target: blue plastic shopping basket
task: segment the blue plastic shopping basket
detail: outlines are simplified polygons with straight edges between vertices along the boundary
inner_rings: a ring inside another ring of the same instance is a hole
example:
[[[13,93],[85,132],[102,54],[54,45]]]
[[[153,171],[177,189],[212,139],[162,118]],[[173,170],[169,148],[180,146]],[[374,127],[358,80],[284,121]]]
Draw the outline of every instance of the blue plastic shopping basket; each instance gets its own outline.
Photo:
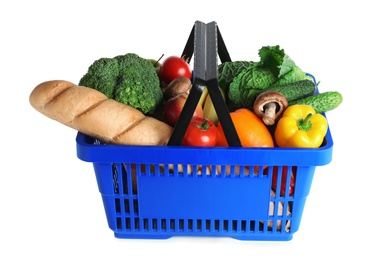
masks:
[[[242,240],[265,240],[282,241],[291,240],[294,234],[299,228],[306,200],[309,193],[316,167],[328,164],[332,158],[333,139],[329,128],[322,145],[318,148],[248,148],[240,147],[234,128],[228,133],[231,147],[185,147],[177,145],[183,134],[183,129],[175,128],[170,144],[166,146],[138,146],[105,144],[96,139],[81,133],[77,134],[77,156],[82,160],[93,164],[99,190],[101,194],[109,227],[117,238],[136,238],[163,239],[175,236],[216,236],[231,237]],[[195,45],[187,44],[185,52],[202,52],[202,42],[206,41],[202,35],[216,35],[217,37],[206,37],[218,46],[220,55],[227,55],[218,28],[215,23],[204,24],[196,21],[189,42],[195,41]],[[197,79],[208,81],[210,74],[199,72]],[[179,119],[182,125],[188,125],[189,119],[185,115]],[[204,71],[216,69],[206,61]],[[227,126],[230,122],[229,117],[224,119]],[[193,102],[196,103],[196,93]],[[211,81],[215,75],[211,74]],[[190,104],[187,109],[192,109]]]

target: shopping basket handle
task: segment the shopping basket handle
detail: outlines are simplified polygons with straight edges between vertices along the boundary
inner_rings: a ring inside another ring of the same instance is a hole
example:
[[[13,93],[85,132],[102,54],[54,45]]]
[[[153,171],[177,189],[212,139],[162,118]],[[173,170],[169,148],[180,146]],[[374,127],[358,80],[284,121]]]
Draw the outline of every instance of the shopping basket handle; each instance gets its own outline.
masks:
[[[226,104],[218,85],[218,66],[217,59],[218,47],[221,47],[222,54],[221,61],[228,61],[230,58],[222,39],[216,23],[212,22],[206,24],[200,21],[196,21],[182,55],[189,61],[193,51],[194,59],[194,67],[192,88],[183,107],[181,114],[175,126],[171,137],[167,145],[170,146],[177,146],[181,144],[183,138],[205,87],[207,87],[211,99],[215,108],[218,117],[223,129],[229,146],[234,147],[241,147],[241,143],[235,128]]]
[[[215,25],[217,32],[217,49],[219,58],[222,63],[226,62],[230,62],[232,61],[230,57],[230,55],[227,49],[219,29],[217,25],[213,22]],[[195,33],[195,29],[197,24],[202,24],[201,22],[197,21],[196,22],[192,29],[181,57],[183,57],[186,61],[190,62],[194,52],[194,46],[195,40],[194,42]]]

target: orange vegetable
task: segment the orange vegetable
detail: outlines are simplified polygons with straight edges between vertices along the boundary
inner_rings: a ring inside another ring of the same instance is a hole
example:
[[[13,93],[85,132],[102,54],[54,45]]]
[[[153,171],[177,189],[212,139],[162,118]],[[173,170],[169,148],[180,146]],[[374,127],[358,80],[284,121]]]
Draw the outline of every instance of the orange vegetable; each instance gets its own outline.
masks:
[[[268,129],[260,118],[255,115],[251,110],[244,108],[239,109],[230,113],[233,123],[235,127],[240,140],[243,147],[274,147],[274,143],[271,134]],[[228,144],[221,125],[219,121],[217,128],[217,146],[228,146]]]

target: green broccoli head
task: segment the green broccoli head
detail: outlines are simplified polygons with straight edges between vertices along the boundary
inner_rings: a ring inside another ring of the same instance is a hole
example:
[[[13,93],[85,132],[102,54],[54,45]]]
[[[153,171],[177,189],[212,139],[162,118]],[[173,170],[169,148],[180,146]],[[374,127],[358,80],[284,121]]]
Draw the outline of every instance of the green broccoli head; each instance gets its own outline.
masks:
[[[79,85],[88,87],[93,88],[103,93],[109,98],[114,98],[115,88],[117,84],[117,80],[119,76],[119,65],[117,59],[105,58],[101,58],[95,61],[89,68],[87,73],[80,79]]]
[[[143,58],[133,53],[129,53],[124,55],[120,55],[113,58],[102,58],[96,61],[89,67],[88,71],[81,79],[79,85],[90,87],[100,91],[110,98],[138,109],[145,114],[152,113],[155,109],[163,100],[163,93],[160,87],[159,79],[153,64],[148,60]]]

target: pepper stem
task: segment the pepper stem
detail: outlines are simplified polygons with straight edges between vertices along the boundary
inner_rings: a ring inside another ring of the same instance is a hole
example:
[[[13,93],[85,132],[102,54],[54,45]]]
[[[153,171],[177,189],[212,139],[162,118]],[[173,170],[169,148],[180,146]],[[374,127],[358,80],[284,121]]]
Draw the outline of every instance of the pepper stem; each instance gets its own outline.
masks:
[[[312,128],[312,124],[310,120],[314,114],[310,113],[305,117],[307,118],[302,118],[298,120],[298,127],[299,129],[304,131],[308,131]]]

